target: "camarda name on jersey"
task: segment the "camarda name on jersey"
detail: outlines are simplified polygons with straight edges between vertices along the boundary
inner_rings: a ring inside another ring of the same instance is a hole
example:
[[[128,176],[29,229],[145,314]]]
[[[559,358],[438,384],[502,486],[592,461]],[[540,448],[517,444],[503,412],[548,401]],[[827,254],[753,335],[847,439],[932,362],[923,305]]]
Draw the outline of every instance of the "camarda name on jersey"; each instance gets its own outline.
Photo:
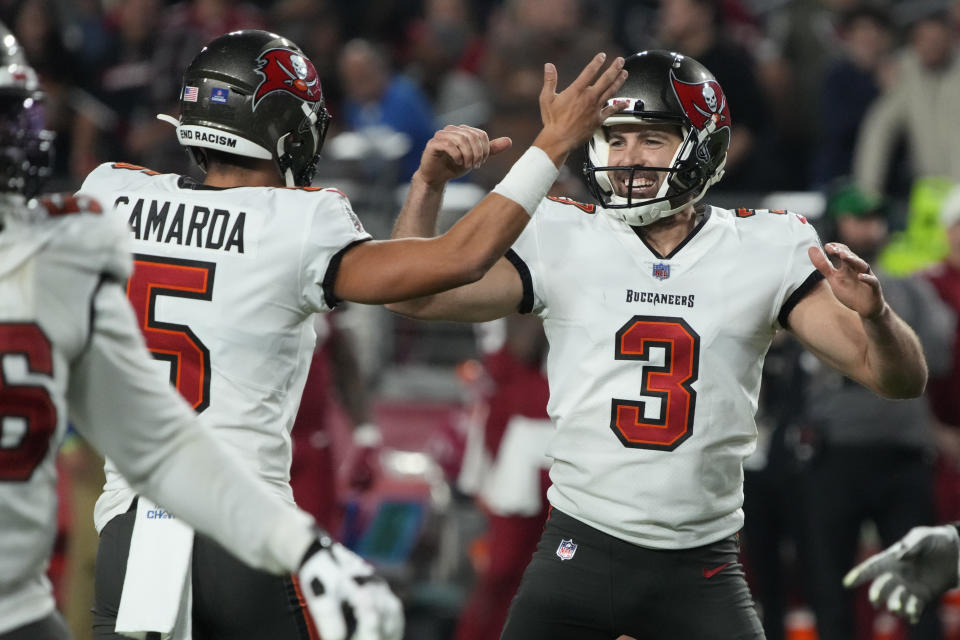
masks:
[[[211,209],[205,206],[180,203],[175,206],[170,201],[138,199],[131,205],[131,200],[126,196],[119,196],[115,202],[116,211],[124,213],[129,209],[128,224],[135,239],[140,240],[219,250],[244,254],[244,230],[246,215],[243,211],[236,213],[220,208]]]

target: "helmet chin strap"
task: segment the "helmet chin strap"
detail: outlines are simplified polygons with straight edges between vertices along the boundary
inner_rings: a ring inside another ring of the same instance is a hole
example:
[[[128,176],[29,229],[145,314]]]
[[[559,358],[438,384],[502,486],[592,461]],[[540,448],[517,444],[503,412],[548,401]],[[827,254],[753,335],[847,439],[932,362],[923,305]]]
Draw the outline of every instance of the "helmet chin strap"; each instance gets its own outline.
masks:
[[[287,133],[278,138],[276,146],[276,156],[278,167],[279,169],[284,163],[283,159],[286,154],[285,149],[284,150],[286,140],[291,134]],[[289,187],[293,187],[297,186],[292,169],[292,161],[287,163],[286,169],[282,169],[282,174],[285,182],[285,186]]]

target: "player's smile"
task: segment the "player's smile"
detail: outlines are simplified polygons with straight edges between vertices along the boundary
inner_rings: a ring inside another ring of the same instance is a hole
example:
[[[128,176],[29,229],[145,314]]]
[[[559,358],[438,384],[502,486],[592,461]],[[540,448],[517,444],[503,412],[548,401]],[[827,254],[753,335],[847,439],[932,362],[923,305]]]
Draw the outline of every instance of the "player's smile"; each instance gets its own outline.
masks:
[[[631,167],[667,167],[671,165],[674,154],[681,140],[677,127],[659,124],[624,124],[611,127],[609,133],[609,166]],[[634,171],[622,170],[612,172],[611,182],[617,195],[634,199],[651,199],[656,197],[665,177],[665,172],[639,169]]]
[[[649,171],[621,171],[615,173],[615,178],[614,183],[618,195],[625,197],[629,194],[634,199],[641,198],[646,199],[656,197],[658,191],[663,178],[657,172]]]

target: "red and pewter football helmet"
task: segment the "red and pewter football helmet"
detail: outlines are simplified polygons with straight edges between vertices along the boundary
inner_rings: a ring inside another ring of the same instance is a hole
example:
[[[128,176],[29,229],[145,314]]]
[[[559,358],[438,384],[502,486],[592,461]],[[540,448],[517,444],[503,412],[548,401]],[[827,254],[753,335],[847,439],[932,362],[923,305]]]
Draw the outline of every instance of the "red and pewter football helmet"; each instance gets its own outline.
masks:
[[[202,169],[206,169],[205,148],[232,154],[274,161],[288,186],[307,186],[311,183],[330,118],[315,67],[296,44],[278,35],[260,30],[241,30],[220,36],[205,46],[185,71],[180,97],[181,116],[179,120],[161,114],[157,117],[175,125],[180,144],[186,146]]]
[[[713,75],[694,59],[670,51],[652,50],[640,52],[627,58],[624,67],[629,76],[612,101],[627,101],[626,109],[607,118],[587,144],[588,159],[582,168],[589,188],[596,199],[614,215],[633,226],[643,226],[673,214],[701,199],[709,187],[722,177],[731,134],[731,116],[725,95]],[[645,124],[675,124],[680,127],[682,140],[669,167],[609,166],[609,127],[621,124]],[[630,172],[645,171],[667,172],[656,198],[640,199],[615,194],[609,171],[632,171]]]

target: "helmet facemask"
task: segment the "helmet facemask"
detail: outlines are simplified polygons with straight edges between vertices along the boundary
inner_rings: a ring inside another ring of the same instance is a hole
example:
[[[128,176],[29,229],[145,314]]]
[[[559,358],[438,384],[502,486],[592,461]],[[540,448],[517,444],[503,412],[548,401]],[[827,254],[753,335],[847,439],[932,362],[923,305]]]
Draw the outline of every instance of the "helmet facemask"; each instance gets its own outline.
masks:
[[[25,54],[13,35],[4,25],[0,23],[0,192],[20,194],[29,198],[39,193],[42,183],[52,174],[55,134],[45,127],[44,93],[40,89],[36,72],[27,62]]]
[[[330,116],[321,102],[314,103],[312,109],[305,101],[301,106],[304,113],[304,118],[295,131],[288,132],[278,139],[276,149],[276,162],[287,186],[309,186],[313,179],[330,120]]]
[[[628,58],[625,67],[629,72],[628,81],[608,104],[626,103],[626,108],[606,119],[587,143],[587,160],[582,169],[592,195],[612,215],[633,226],[644,226],[683,210],[701,199],[709,187],[722,178],[730,134],[729,109],[722,91],[711,74],[693,59],[668,51],[645,51]],[[658,167],[637,165],[614,166],[609,163],[611,127],[624,124],[643,125],[672,125],[678,128],[681,140],[667,166]],[[662,177],[658,192],[652,197],[638,198],[628,186],[625,196],[618,195],[613,181],[625,179],[630,186],[636,177],[648,177],[652,171]]]
[[[29,198],[37,194],[43,183],[52,174],[54,133],[46,129],[42,96],[39,92],[0,91],[0,191],[19,193]]]

